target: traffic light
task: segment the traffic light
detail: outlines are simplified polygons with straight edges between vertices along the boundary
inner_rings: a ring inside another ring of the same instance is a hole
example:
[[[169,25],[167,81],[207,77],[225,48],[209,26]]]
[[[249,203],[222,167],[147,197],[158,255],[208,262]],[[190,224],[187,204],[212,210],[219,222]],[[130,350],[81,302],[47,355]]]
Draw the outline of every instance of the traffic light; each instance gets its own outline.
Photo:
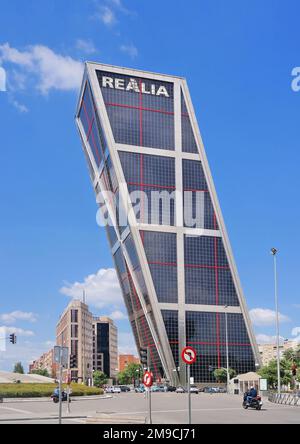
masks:
[[[72,354],[70,356],[70,366],[71,370],[73,368],[77,368],[77,359],[76,355]]]
[[[140,348],[140,360],[143,367],[147,367],[148,362],[147,358],[148,352],[147,354],[147,349],[143,348]]]
[[[11,333],[9,337],[10,343],[15,344],[17,343],[17,338],[15,334],[13,333],[12,335]]]

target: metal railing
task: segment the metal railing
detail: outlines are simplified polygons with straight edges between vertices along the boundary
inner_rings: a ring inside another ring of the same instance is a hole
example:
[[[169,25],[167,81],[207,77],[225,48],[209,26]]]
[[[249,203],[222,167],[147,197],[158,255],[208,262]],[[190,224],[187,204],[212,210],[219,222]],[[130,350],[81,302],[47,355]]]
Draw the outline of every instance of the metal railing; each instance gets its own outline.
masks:
[[[290,393],[292,394],[287,393],[283,394],[272,393],[268,395],[268,400],[271,402],[284,405],[299,406],[300,406],[300,394],[296,394]]]

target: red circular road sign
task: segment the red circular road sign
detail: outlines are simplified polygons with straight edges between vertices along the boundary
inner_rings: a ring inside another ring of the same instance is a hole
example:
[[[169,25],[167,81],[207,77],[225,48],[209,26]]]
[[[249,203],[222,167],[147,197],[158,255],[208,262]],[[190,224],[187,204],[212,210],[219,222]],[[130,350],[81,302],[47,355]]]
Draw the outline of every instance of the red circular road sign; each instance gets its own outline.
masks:
[[[187,364],[189,365],[193,364],[196,360],[196,350],[190,346],[183,348],[181,356],[183,361]]]
[[[151,372],[148,371],[144,373],[143,378],[143,384],[148,388],[150,388],[153,384],[153,376]]]

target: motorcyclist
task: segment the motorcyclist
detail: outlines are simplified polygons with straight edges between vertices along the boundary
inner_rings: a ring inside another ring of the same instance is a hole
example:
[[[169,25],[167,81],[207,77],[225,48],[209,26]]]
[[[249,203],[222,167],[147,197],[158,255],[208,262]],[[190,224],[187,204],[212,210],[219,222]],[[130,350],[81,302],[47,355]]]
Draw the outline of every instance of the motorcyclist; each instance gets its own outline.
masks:
[[[255,387],[253,386],[251,386],[250,391],[247,392],[247,397],[246,399],[248,404],[250,405],[252,400],[257,397],[257,391]]]

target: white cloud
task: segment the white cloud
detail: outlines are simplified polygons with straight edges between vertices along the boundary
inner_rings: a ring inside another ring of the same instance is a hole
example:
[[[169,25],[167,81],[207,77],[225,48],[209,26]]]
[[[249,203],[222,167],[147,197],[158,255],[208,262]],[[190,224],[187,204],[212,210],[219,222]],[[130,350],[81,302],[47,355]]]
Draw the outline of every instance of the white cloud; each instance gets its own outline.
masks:
[[[76,48],[86,54],[92,54],[96,52],[96,49],[93,42],[90,40],[78,39],[76,42]]]
[[[100,19],[101,22],[107,26],[111,26],[115,24],[117,20],[114,12],[110,7],[106,6],[99,6],[97,11],[95,15],[96,18]]]
[[[250,317],[254,326],[267,326],[272,325],[275,323],[276,319],[276,312],[272,310],[268,309],[259,308],[255,308],[255,309],[250,310]],[[279,314],[279,320],[281,323],[285,322],[289,322],[290,320],[287,316],[280,313]]]
[[[22,114],[25,114],[29,112],[29,110],[25,105],[20,103],[16,100],[14,100],[16,99],[12,100],[12,103],[15,108]]]
[[[136,47],[132,44],[128,45],[122,45],[120,46],[120,50],[124,53],[125,53],[131,57],[132,59],[137,57],[138,55],[138,51]]]
[[[297,327],[293,328],[291,333],[293,337],[292,340],[296,341],[300,343],[300,327]]]
[[[82,299],[84,290],[86,294],[86,300],[88,304],[97,308],[109,307],[112,309],[117,309],[124,306],[123,300],[116,272],[114,269],[100,269],[96,274],[92,274],[86,277],[83,282],[79,282],[69,283],[60,289],[60,292],[65,295],[69,296],[74,299]]]
[[[137,356],[137,350],[133,335],[132,333],[126,332],[120,332],[118,336],[118,346],[119,354],[132,354]]]
[[[117,310],[108,315],[108,317],[115,321],[124,320],[128,318],[127,315],[122,312],[122,311]]]
[[[275,344],[276,342],[276,336],[274,336],[263,334],[257,334],[256,337],[257,343],[260,344]],[[283,343],[284,339],[284,338],[280,336],[280,343]]]
[[[28,372],[28,367],[30,363],[40,357],[44,353],[51,347],[45,348],[45,342],[34,342],[29,339],[23,340],[21,344],[18,340],[16,345],[8,345],[5,351],[0,351],[0,366],[1,370],[12,371],[15,363],[20,361],[23,364],[25,372]]]
[[[51,90],[58,90],[65,91],[76,90],[80,87],[83,71],[83,65],[80,61],[76,60],[69,56],[66,56],[56,53],[48,47],[43,45],[37,45],[29,46],[24,52],[10,46],[8,42],[0,46],[0,61],[18,66],[21,72],[17,72],[17,79],[15,86],[20,85],[20,78],[21,80],[22,89],[24,89],[25,78],[35,84],[36,89],[43,94],[47,94]],[[16,80],[16,73],[14,77]]]
[[[25,330],[21,328],[14,327],[0,326],[0,331],[3,335],[3,331],[5,335],[9,335],[15,332],[16,336],[25,337],[30,337],[35,336],[35,333],[33,331],[29,330]]]
[[[17,321],[25,321],[33,323],[37,321],[37,315],[31,312],[25,312],[17,310],[10,313],[2,314],[0,316],[0,321],[4,323],[5,324],[12,324],[16,322]]]

